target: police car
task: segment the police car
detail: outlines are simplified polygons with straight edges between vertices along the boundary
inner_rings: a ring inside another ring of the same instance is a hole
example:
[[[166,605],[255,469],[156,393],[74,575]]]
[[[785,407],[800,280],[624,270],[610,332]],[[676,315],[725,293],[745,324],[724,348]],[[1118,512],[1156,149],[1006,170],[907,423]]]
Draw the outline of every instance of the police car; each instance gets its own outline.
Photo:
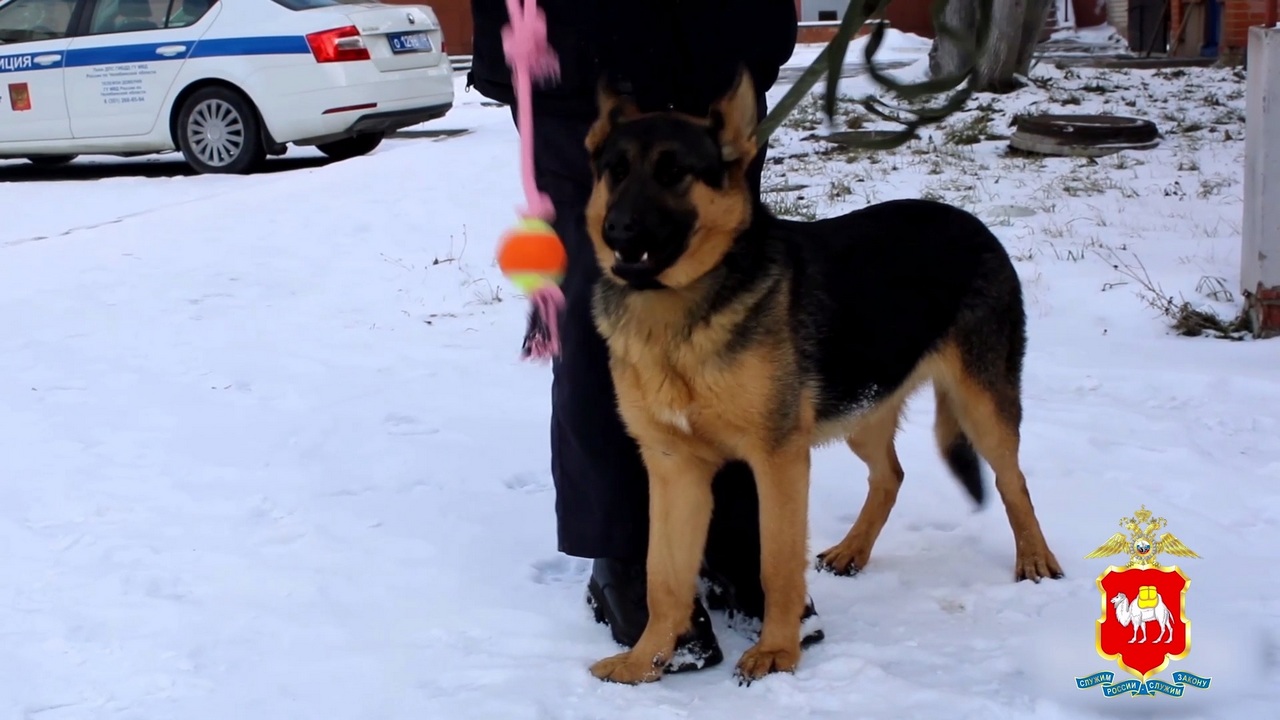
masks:
[[[431,7],[345,0],[0,0],[0,158],[26,158],[36,163],[60,164],[84,153],[129,156],[177,150],[200,173],[243,173],[252,171],[268,155],[283,155],[288,144],[314,146],[330,157],[344,159],[371,152],[389,132],[446,115],[454,100],[453,72],[438,19]]]

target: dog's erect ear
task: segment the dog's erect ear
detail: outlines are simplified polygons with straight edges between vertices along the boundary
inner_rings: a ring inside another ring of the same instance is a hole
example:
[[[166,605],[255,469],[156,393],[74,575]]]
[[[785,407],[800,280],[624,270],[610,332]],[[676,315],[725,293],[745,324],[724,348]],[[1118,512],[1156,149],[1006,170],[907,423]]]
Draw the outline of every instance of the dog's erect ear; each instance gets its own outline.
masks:
[[[756,115],[756,96],[753,82],[746,69],[741,67],[732,89],[711,107],[710,116],[712,128],[716,131],[724,162],[742,162],[743,166],[749,163],[757,151],[755,135],[758,119]]]
[[[601,78],[597,91],[598,116],[587,134],[585,142],[588,152],[594,155],[613,128],[617,123],[639,114],[631,97],[619,94],[605,78]]]

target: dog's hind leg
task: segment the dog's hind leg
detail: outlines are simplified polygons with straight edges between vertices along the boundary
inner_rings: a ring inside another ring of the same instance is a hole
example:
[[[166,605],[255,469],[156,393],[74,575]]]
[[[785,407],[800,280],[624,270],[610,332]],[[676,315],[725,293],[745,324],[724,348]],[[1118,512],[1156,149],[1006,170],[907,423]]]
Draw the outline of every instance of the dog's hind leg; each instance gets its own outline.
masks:
[[[860,421],[854,432],[847,439],[848,446],[867,465],[869,486],[865,502],[855,522],[842,541],[817,556],[817,568],[839,575],[855,575],[867,566],[874,545],[896,503],[904,473],[897,456],[894,443],[903,402],[900,398],[895,397],[874,410],[870,416]]]
[[[745,684],[773,672],[792,672],[799,663],[801,652],[801,623],[807,602],[805,574],[807,565],[806,556],[810,461],[810,447],[797,438],[775,450],[763,447],[756,449],[748,459],[754,473],[759,496],[761,543],[761,579],[765,597],[765,610],[759,642],[741,655],[736,671],[739,681]]]
[[[934,381],[944,383],[961,430],[980,454],[994,470],[996,487],[1005,508],[1015,539],[1015,579],[1037,581],[1049,577],[1057,579],[1063,576],[1060,565],[1048,546],[1037,518],[1019,461],[1021,406],[1016,369],[986,356],[996,349],[988,339],[973,338],[963,346],[953,345],[941,354],[946,370]]]
[[[647,598],[649,618],[643,633],[631,650],[596,662],[591,668],[592,674],[601,679],[630,684],[659,680],[671,659],[679,638],[689,630],[697,587],[698,575],[713,507],[712,481],[719,464],[698,456],[686,448],[656,448],[642,445],[642,456],[649,474],[650,520],[647,566]],[[805,601],[802,588],[801,607],[795,613],[798,623]]]

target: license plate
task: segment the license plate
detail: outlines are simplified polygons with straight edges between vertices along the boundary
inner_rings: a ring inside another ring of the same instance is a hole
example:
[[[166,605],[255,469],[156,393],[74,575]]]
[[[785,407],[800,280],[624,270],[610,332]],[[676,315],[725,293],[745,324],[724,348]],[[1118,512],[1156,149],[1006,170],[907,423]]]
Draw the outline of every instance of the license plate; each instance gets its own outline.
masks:
[[[434,49],[430,39],[426,32],[411,32],[407,33],[394,33],[387,36],[393,53],[430,52]]]

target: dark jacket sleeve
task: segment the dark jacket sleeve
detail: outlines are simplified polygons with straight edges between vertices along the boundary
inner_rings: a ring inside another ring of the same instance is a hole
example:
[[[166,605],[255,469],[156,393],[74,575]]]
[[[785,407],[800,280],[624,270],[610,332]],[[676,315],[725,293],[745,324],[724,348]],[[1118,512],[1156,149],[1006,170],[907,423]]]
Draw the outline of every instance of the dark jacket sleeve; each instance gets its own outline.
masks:
[[[632,95],[642,110],[672,108],[703,115],[712,103],[729,89],[740,66],[750,71],[758,92],[764,92],[776,82],[779,69],[790,57],[796,44],[797,19],[793,0],[539,0],[547,16],[549,40],[560,58],[561,78],[556,86],[535,89],[535,103],[541,111],[594,116],[596,84],[603,74],[619,90]],[[500,32],[507,19],[504,0],[472,0],[474,31],[473,65],[469,81],[486,97],[509,104],[513,102],[510,74],[502,49]]]
[[[556,84],[545,86],[535,85],[535,104],[541,112],[586,116],[595,114],[595,95],[599,74],[595,43],[597,21],[595,11],[599,0],[537,0],[547,18],[549,42],[559,58],[560,76]],[[471,0],[473,22],[473,60],[467,82],[487,98],[507,104],[514,104],[514,92],[501,38],[501,30],[508,22],[506,0]]]

